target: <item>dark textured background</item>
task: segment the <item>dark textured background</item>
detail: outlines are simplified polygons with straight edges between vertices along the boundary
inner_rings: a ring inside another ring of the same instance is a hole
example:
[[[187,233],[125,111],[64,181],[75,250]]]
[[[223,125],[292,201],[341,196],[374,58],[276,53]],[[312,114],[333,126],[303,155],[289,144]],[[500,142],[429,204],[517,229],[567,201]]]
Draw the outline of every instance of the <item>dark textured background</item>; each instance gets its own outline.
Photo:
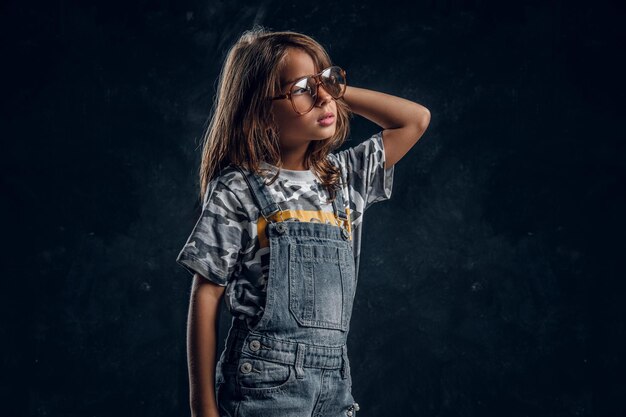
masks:
[[[432,110],[429,131],[397,166],[392,200],[374,205],[366,214],[361,272],[349,342],[355,398],[362,406],[358,416],[624,416],[624,255],[625,169],[623,83],[624,14],[614,2],[425,1],[403,6],[373,1],[324,3],[147,1],[80,1],[5,2],[0,6],[2,54],[2,212],[4,235],[2,294],[2,416],[188,416],[185,328],[191,277],[174,261],[198,216],[197,179],[201,140],[225,51],[242,31],[258,23],[275,30],[290,29],[310,34],[327,47],[335,62],[347,70],[350,84],[415,100]],[[374,134],[379,127],[356,116],[349,147]]]

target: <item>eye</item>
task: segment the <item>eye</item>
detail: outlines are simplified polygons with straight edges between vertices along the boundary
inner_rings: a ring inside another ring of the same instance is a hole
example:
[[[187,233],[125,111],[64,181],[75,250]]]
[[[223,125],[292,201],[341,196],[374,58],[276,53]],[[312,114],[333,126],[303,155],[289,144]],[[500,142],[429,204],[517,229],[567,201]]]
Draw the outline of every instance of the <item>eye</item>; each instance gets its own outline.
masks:
[[[307,78],[306,80],[306,78],[299,80],[293,87],[290,94],[297,95],[306,94],[310,94],[311,92],[311,88]]]

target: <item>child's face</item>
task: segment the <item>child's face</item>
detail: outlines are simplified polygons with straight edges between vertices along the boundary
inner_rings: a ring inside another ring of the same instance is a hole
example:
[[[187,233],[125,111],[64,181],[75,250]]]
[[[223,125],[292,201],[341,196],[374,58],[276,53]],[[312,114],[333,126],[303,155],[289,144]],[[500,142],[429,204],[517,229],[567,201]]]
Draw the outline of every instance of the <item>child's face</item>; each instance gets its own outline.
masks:
[[[318,87],[317,100],[312,110],[306,114],[300,115],[295,112],[289,99],[274,100],[272,104],[272,111],[274,119],[278,126],[281,146],[284,150],[306,149],[311,140],[324,140],[335,134],[336,128],[337,111],[336,102],[320,84]],[[285,64],[280,74],[281,82],[294,81],[306,76],[315,74],[322,70],[315,67],[313,60],[309,54],[297,48],[289,48],[285,60]],[[318,122],[328,111],[334,115],[334,119],[330,125],[324,126]],[[280,95],[288,92],[292,83],[288,83],[281,88]]]

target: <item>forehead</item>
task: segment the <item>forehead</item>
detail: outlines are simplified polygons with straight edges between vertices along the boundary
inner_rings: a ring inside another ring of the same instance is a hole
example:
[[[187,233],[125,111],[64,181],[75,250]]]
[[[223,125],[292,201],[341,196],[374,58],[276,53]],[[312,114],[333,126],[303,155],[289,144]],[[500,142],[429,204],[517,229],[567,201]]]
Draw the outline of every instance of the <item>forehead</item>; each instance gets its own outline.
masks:
[[[317,73],[318,72],[312,57],[305,51],[295,48],[289,48],[284,58],[284,65],[280,72],[281,86],[284,86],[295,81],[300,78]]]

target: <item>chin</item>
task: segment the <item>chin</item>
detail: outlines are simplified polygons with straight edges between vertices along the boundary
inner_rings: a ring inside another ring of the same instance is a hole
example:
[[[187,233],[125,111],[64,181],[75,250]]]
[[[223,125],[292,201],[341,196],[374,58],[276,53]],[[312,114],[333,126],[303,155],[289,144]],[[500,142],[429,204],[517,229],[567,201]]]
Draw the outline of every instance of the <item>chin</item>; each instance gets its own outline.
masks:
[[[322,134],[323,137],[320,139],[327,139],[334,135],[336,132],[336,128],[333,124],[332,126],[328,126],[327,129],[324,130]]]
[[[334,131],[333,133],[326,135],[322,137],[317,137],[313,138],[313,140],[318,141],[322,141],[330,139],[334,134]]]

